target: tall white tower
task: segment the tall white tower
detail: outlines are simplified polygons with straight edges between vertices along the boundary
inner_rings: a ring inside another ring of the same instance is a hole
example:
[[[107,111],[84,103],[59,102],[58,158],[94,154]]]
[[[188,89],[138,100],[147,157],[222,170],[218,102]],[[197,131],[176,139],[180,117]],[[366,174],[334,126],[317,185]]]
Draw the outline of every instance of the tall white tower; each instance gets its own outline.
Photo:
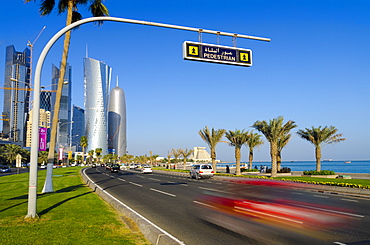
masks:
[[[117,82],[117,86],[111,90],[110,97],[109,109],[108,114],[108,145],[109,151],[115,152],[119,157],[127,153],[127,148],[126,125],[126,107],[125,96],[124,92],[118,85],[118,80]]]
[[[84,58],[84,95],[85,117],[85,133],[88,140],[88,144],[87,151],[96,149],[97,148],[102,148],[102,155],[108,154],[108,113],[109,93],[112,70],[109,66],[100,61],[89,58]]]

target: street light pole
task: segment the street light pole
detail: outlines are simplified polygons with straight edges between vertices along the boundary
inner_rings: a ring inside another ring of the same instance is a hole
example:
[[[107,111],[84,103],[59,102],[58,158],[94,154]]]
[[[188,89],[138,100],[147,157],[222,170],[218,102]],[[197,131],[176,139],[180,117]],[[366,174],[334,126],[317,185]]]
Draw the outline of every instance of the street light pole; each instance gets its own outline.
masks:
[[[120,18],[103,16],[105,17],[91,17],[77,21],[63,28],[52,37],[41,52],[35,69],[34,90],[34,111],[32,119],[32,136],[30,169],[28,203],[28,213],[26,218],[32,218],[37,217],[36,207],[37,201],[37,169],[38,147],[39,142],[38,133],[39,108],[40,106],[40,88],[41,72],[46,56],[56,41],[63,35],[70,30],[76,27],[86,23],[100,21],[111,21],[145,25],[191,31],[201,33],[206,33],[224,36],[229,36],[235,38],[243,38],[264,41],[270,41],[269,38],[258,37],[246,35],[209,30],[199,28],[195,28],[151,22]]]

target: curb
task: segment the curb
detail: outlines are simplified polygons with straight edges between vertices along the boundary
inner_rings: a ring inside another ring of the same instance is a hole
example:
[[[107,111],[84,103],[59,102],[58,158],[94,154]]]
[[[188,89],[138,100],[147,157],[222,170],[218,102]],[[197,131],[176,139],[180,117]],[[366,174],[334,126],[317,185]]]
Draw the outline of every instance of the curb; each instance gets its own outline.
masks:
[[[137,225],[139,229],[144,235],[152,244],[159,245],[184,245],[184,243],[176,238],[153,223],[123,203],[106,191],[92,181],[85,173],[86,167],[80,171],[80,174],[85,183],[89,187],[104,200],[108,203],[120,213],[134,221]]]

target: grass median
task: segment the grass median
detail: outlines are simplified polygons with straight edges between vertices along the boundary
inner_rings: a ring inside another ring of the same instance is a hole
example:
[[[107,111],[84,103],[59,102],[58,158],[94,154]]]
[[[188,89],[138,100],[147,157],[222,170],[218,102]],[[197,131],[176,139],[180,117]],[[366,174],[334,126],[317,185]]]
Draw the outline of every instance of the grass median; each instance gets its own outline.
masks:
[[[37,219],[26,219],[28,204],[28,173],[4,176],[0,177],[0,243],[3,244],[144,244],[142,245],[150,244],[140,232],[132,230],[121,221],[117,212],[95,194],[92,190],[82,183],[82,180],[79,174],[80,167],[72,167],[68,168],[59,168],[53,170],[53,179],[54,193],[39,194],[37,200],[37,212],[39,216]],[[46,171],[39,171],[38,186],[38,193],[41,192],[45,178]]]

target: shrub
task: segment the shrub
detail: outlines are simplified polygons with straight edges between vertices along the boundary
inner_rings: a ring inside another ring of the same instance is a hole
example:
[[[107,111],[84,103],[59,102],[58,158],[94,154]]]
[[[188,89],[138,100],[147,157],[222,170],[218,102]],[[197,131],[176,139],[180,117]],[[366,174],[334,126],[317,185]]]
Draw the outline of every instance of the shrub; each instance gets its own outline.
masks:
[[[303,174],[306,175],[335,175],[335,172],[333,171],[327,170],[315,171],[317,170],[314,170],[310,171],[303,171]]]
[[[277,170],[277,173],[290,173],[291,171],[291,169],[287,167],[285,167],[281,168],[278,172]],[[271,173],[272,171],[272,169],[271,168],[267,168],[266,171],[266,173]]]
[[[253,169],[241,168],[241,172],[259,172],[259,170],[257,169]]]

